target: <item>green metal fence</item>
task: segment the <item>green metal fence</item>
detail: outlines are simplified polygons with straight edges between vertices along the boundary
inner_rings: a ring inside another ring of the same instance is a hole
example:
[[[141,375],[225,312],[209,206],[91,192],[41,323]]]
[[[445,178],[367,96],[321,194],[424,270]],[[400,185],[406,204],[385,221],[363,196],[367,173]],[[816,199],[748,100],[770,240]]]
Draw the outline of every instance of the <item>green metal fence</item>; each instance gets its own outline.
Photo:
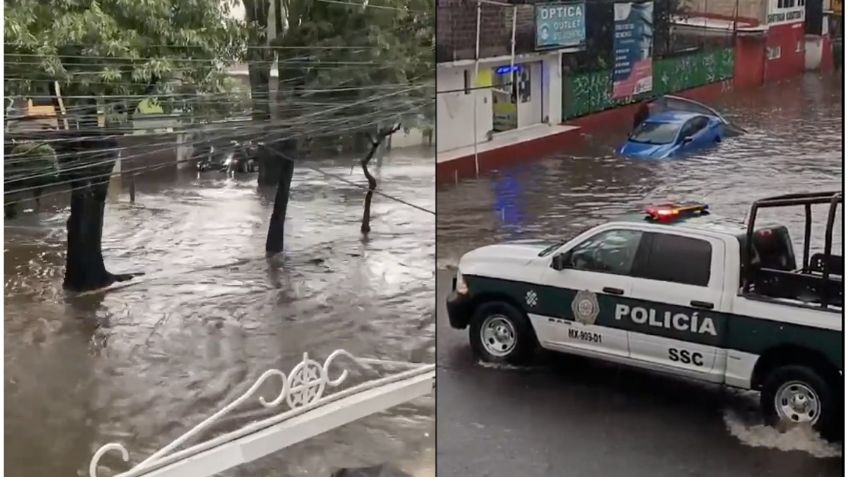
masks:
[[[727,48],[655,60],[653,67],[653,90],[650,96],[659,96],[713,83],[732,78],[734,65],[733,48]],[[602,70],[594,72],[572,75],[563,75],[563,120],[601,111],[632,102],[634,99],[623,99],[615,100],[611,99],[612,87],[612,70]]]

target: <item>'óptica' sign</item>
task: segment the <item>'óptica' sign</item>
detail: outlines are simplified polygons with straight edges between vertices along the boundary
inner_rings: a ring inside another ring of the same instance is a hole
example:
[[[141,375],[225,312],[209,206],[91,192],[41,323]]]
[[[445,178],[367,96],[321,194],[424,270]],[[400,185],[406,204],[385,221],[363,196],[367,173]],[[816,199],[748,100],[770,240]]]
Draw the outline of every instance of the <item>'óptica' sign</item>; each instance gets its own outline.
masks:
[[[584,2],[566,2],[562,3],[544,3],[535,5],[536,33],[536,49],[550,49],[574,47],[582,47],[585,42],[585,18],[586,10]]]

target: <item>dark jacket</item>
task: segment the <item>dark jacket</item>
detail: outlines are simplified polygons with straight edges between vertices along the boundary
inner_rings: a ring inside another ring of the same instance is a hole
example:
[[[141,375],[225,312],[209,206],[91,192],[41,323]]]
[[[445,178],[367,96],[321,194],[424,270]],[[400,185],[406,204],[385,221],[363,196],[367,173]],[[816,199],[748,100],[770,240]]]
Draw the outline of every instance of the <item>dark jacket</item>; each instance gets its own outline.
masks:
[[[649,107],[647,103],[642,103],[637,111],[634,116],[634,120],[633,127],[634,130],[643,122],[649,117],[650,111]]]

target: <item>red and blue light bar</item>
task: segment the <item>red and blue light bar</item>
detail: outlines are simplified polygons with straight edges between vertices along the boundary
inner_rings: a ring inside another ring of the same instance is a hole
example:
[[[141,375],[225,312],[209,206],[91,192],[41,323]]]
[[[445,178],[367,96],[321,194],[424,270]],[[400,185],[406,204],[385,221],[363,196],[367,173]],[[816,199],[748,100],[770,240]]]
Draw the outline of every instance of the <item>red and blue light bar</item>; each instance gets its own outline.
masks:
[[[696,216],[705,215],[709,213],[707,204],[693,202],[680,204],[668,203],[646,207],[645,211],[647,220],[659,222],[671,222],[685,218]]]

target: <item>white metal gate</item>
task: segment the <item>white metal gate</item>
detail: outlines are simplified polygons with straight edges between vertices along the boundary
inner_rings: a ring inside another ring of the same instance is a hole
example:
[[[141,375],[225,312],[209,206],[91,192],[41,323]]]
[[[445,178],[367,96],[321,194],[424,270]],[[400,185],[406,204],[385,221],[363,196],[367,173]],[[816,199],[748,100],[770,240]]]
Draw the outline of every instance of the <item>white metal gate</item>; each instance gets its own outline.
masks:
[[[118,477],[178,477],[206,477],[257,459],[330,430],[428,394],[432,391],[435,384],[435,364],[422,364],[356,357],[343,350],[336,350],[327,357],[323,364],[310,358],[305,352],[302,359],[288,375],[276,369],[266,370],[246,392],[223,408]],[[275,377],[280,386],[279,394],[270,401],[259,395],[258,402],[265,408],[282,407],[280,413],[248,424],[239,429],[209,439],[180,450],[179,448],[208,429],[230,412],[256,396],[261,386]],[[362,370],[376,375],[372,379],[341,389],[349,376],[349,370],[337,365],[342,371],[335,380],[330,377],[331,367],[336,359],[343,357]],[[129,453],[122,444],[113,442],[104,445],[95,452],[89,464],[89,477],[98,477],[99,460],[108,452],[119,452],[125,462],[129,462]],[[339,388],[337,392],[327,391],[331,388]]]

